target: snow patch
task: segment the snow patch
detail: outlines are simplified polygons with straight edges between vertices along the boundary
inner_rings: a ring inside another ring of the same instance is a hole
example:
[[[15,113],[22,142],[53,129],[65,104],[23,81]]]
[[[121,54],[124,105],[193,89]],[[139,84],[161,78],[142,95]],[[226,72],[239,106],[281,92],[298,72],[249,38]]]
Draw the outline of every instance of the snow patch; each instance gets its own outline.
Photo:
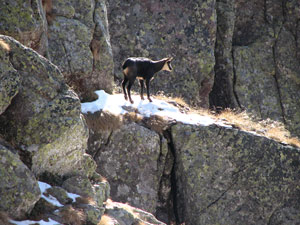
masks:
[[[62,225],[56,221],[53,220],[49,218],[49,221],[48,222],[43,220],[37,221],[26,220],[22,221],[18,221],[10,220],[10,222],[16,225],[30,225],[34,224],[45,225]]]
[[[58,207],[62,207],[63,205],[59,203],[59,201],[54,197],[52,195],[46,196],[45,193],[47,189],[51,188],[51,185],[48,184],[43,182],[38,181],[39,187],[41,191],[42,195],[41,197],[45,199],[47,201],[53,205]]]
[[[46,196],[45,193],[47,190],[48,189],[52,187],[52,186],[46,183],[39,181],[38,180],[38,184],[42,195],[41,194],[41,198],[43,198],[50,203],[55,206],[59,207],[63,207],[63,205],[59,203],[59,202],[54,196],[47,194]],[[60,225],[60,223],[49,218],[49,221],[40,220],[40,221],[25,220],[21,221],[10,220],[11,223],[18,225],[30,225],[34,224],[45,225]],[[77,197],[79,197],[81,196],[73,193],[71,193],[67,192],[68,197],[70,198],[75,202]]]
[[[98,99],[92,102],[81,103],[81,109],[82,113],[87,114],[88,112],[93,113],[100,110],[107,111],[111,113],[116,115],[120,115],[128,113],[127,108],[133,108],[137,109],[138,113],[146,117],[155,116],[167,117],[186,124],[191,124],[208,126],[217,122],[208,116],[203,116],[196,114],[188,114],[180,112],[180,110],[174,106],[162,100],[154,99],[152,103],[147,100],[141,100],[139,96],[136,95],[132,96],[134,103],[132,104],[124,99],[123,94],[111,95],[102,90],[94,92],[98,95]]]

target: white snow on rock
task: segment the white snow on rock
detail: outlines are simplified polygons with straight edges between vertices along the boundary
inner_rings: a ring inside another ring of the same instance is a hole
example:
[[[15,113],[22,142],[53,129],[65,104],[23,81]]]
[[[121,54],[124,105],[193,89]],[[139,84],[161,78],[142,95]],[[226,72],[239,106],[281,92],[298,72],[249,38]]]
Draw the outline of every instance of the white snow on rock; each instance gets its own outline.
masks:
[[[39,220],[41,221],[33,221],[29,220],[19,221],[10,220],[10,222],[16,225],[34,225],[32,224],[36,225],[34,224],[45,225],[62,225],[56,221],[53,220],[49,218],[49,221]]]
[[[38,180],[38,184],[41,192],[41,198],[43,198],[50,203],[55,206],[59,207],[63,207],[63,206],[56,198],[51,195],[47,194],[45,194],[47,189],[51,188],[52,186],[46,183],[39,181]],[[26,220],[20,221],[10,220],[11,223],[17,225],[30,225],[34,224],[45,225],[60,225],[60,223],[49,218],[48,221],[41,220],[39,221]],[[73,193],[69,193],[67,192],[68,197],[75,201],[77,197],[81,197],[78,195]]]
[[[148,117],[155,115],[163,117],[167,117],[186,124],[196,124],[206,126],[213,124],[219,123],[208,116],[204,116],[197,114],[189,114],[183,113],[176,107],[162,100],[152,98],[153,102],[149,102],[148,100],[141,100],[140,96],[134,95],[132,97],[134,103],[132,104],[124,99],[124,95],[122,94],[111,95],[102,90],[94,92],[98,95],[98,99],[92,102],[81,103],[81,109],[82,113],[87,114],[88,112],[93,113],[100,110],[107,111],[113,114],[117,115],[129,113],[125,108],[133,108],[137,110],[139,114],[143,116]]]
[[[48,184],[43,182],[38,181],[40,182],[38,182],[42,195],[41,197],[45,199],[47,201],[53,205],[58,207],[62,207],[63,205],[59,203],[59,202],[56,198],[51,195],[47,196],[48,195],[45,195],[46,190],[52,187]]]

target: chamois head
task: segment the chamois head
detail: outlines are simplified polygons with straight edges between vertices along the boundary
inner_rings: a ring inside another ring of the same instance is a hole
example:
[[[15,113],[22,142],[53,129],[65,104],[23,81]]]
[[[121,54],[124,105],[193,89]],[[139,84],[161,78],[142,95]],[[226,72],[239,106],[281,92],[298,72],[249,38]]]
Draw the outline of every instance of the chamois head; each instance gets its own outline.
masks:
[[[170,58],[166,58],[162,59],[166,62],[165,63],[162,69],[163,70],[168,71],[172,71],[172,69],[173,69],[171,65],[171,61],[173,60],[173,57],[168,57]]]

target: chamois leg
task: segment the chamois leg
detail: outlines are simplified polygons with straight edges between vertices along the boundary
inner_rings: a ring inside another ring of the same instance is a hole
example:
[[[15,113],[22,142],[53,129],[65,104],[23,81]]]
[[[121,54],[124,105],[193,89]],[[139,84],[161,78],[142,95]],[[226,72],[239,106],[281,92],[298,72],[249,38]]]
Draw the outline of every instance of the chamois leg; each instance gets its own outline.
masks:
[[[132,105],[134,102],[131,97],[130,91],[131,87],[133,84],[135,80],[129,80],[129,83],[127,87],[127,91],[129,99],[129,100],[131,103]]]
[[[144,100],[143,92],[144,86],[144,80],[140,79],[142,80],[139,80],[140,85],[141,89],[140,95],[142,100]]]
[[[146,83],[147,95],[149,102],[153,102],[152,101],[150,97],[150,79],[146,79]]]
[[[129,99],[127,97],[127,96],[125,88],[126,83],[128,82],[128,79],[125,75],[124,78],[122,82],[122,86],[125,100]]]

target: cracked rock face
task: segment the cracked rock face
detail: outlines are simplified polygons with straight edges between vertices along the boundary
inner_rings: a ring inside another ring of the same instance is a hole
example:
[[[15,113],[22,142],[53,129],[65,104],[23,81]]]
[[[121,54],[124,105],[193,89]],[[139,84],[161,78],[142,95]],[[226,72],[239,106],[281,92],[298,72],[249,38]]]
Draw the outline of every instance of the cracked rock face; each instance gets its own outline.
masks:
[[[1,136],[10,143],[22,150],[28,155],[29,160],[28,165],[35,175],[39,175],[46,171],[55,174],[63,175],[75,173],[91,175],[95,169],[91,157],[85,157],[84,152],[87,146],[87,141],[88,135],[86,127],[80,112],[80,103],[76,94],[65,84],[64,79],[58,68],[49,61],[31,49],[24,46],[15,40],[7,36],[0,35],[0,41],[10,47],[9,50],[0,47],[0,56],[6,55],[5,60],[2,62],[4,70],[0,76],[10,74],[15,75],[16,79],[9,85],[13,87],[17,79],[20,81],[15,90],[19,92],[11,101],[5,112],[0,115],[0,128]],[[4,89],[4,95],[1,90],[1,96],[5,96],[7,89]]]
[[[117,1],[113,0],[109,2],[108,10],[110,30],[114,56],[115,66],[116,76],[122,77],[121,64],[127,57],[137,56],[148,57],[156,60],[170,56],[174,56],[173,64],[174,66],[174,72],[170,73],[164,72],[160,72],[152,82],[153,92],[162,91],[166,93],[182,97],[201,106],[208,107],[208,95],[211,89],[213,83],[215,58],[213,49],[215,44],[216,22],[215,0],[199,1],[174,1],[170,0],[164,1],[144,1],[135,2]]]
[[[158,194],[160,186],[160,182],[164,168],[166,155],[168,151],[166,141],[161,140],[157,133],[135,123],[131,123],[120,126],[122,127],[110,132],[109,136],[105,136],[105,131],[97,130],[93,132],[99,133],[90,135],[89,146],[90,154],[94,155],[94,158],[97,163],[98,167],[97,171],[102,175],[108,179],[111,187],[111,198],[116,201],[127,202],[134,206],[146,210],[151,213],[155,213],[158,201]]]
[[[113,72],[113,64],[112,51],[110,43],[110,38],[108,30],[107,11],[105,2],[100,0],[62,1],[42,0],[24,2],[15,0],[17,1],[2,1],[0,4],[1,8],[0,17],[0,33],[8,35],[13,37],[25,45],[32,48],[56,64],[62,72],[67,82],[77,93],[82,100],[93,100],[95,90],[103,89],[108,92],[112,92]]]
[[[284,146],[267,138],[237,130],[220,127],[215,125],[204,127],[178,124],[172,127],[172,132],[176,154],[175,163],[177,194],[177,214],[180,223],[185,222],[189,224],[293,224],[300,223],[300,218],[298,213],[300,209],[299,188],[300,150],[295,148]]]
[[[245,109],[263,119],[271,118],[271,119],[283,122],[293,135],[300,136],[300,123],[299,118],[300,106],[298,102],[300,85],[299,46],[299,33],[300,29],[299,22],[300,8],[299,1],[295,0],[289,1],[278,0],[272,1],[267,0],[263,1],[256,0],[252,1],[238,0],[233,1],[225,0],[219,0],[217,3],[217,36],[215,52],[216,57],[215,76],[215,81],[213,89],[210,95],[210,101],[211,107],[229,108],[240,107]]]
[[[95,90],[103,89],[109,92],[112,92],[113,67],[113,63],[108,26],[106,5],[103,1],[97,0],[83,0],[79,1],[53,1],[49,6],[46,14],[48,23],[49,51],[49,57],[61,70],[69,85],[72,86],[79,95],[82,100],[92,100]]]

